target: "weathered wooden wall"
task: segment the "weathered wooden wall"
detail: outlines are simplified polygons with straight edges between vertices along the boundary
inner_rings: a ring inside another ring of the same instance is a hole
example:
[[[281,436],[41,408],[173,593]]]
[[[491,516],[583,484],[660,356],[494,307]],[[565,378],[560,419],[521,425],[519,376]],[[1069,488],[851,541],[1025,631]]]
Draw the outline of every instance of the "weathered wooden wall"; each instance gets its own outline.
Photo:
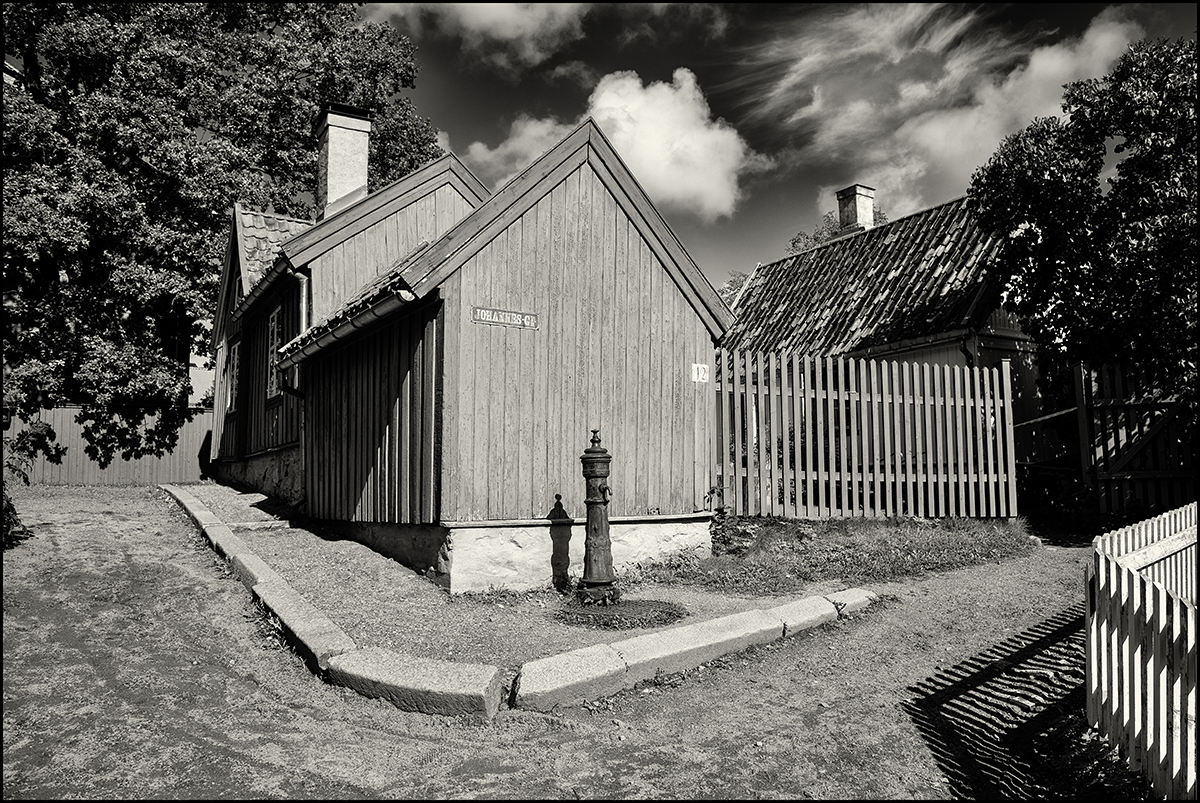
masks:
[[[118,457],[104,470],[85,454],[81,425],[74,420],[80,408],[76,406],[65,406],[43,411],[41,418],[55,429],[57,445],[68,447],[62,463],[54,464],[42,457],[35,460],[28,472],[30,483],[52,485],[152,485],[161,483],[198,482],[201,478],[202,450],[206,458],[208,445],[205,440],[211,428],[212,414],[210,410],[197,411],[196,416],[182,427],[177,446],[168,454],[160,458],[150,457],[128,460]],[[4,435],[11,436],[25,424],[15,417]]]
[[[312,289],[311,323],[317,323],[336,310],[366,284],[389,269],[423,240],[432,242],[475,208],[453,185],[444,185],[333,247],[310,262]]]
[[[708,489],[707,462],[711,385],[692,382],[693,363],[711,368],[713,339],[683,294],[590,164],[580,165],[443,283],[446,367],[441,519],[448,521],[517,520],[547,517],[558,493],[568,514],[582,516],[584,489],[579,458],[596,428],[613,457],[609,516],[683,513],[703,508]],[[538,329],[486,325],[471,321],[474,306],[537,314]]]
[[[416,523],[433,521],[437,515],[436,450],[438,307],[437,302],[416,307],[410,314],[303,364],[306,413],[305,476],[308,513],[318,518],[367,522]]]
[[[299,335],[299,284],[293,280],[283,280],[278,293],[266,298],[247,313],[242,323],[238,385],[238,401],[234,413],[226,413],[222,436],[221,457],[246,457],[272,449],[298,443],[300,428],[300,405],[296,398],[282,392],[271,398],[267,397],[268,358],[269,320],[270,312],[278,306],[280,310],[281,345]]]

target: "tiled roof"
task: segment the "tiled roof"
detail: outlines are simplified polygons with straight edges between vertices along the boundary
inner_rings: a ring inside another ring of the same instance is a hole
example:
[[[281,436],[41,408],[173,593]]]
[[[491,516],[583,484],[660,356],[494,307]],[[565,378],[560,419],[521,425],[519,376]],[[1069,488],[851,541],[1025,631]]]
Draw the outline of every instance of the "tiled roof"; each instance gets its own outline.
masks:
[[[284,242],[297,234],[313,226],[312,222],[243,207],[235,204],[235,213],[242,268],[243,293],[248,293],[270,267]]]
[[[727,348],[825,355],[842,354],[869,347],[981,325],[994,305],[979,303],[986,290],[987,267],[1000,243],[979,228],[968,211],[965,197],[902,218],[870,230],[836,240],[758,268],[749,279],[734,310],[735,320],[721,344]]]

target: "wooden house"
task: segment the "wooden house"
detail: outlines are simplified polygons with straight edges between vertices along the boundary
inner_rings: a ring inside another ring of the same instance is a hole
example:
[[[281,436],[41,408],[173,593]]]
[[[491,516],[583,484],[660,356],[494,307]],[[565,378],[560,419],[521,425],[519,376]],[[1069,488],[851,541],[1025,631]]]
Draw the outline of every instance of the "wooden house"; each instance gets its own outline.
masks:
[[[1010,360],[1016,421],[1034,419],[1040,412],[1035,359],[1036,345],[1022,330],[1018,319],[1000,307],[1000,288],[989,278],[988,267],[998,248],[998,241],[975,224],[964,197],[873,227],[874,189],[855,184],[838,193],[841,233],[829,242],[755,269],[733,304],[736,318],[721,345],[730,349],[834,356],[839,355],[967,367],[992,366],[1005,359]],[[1025,462],[1034,456],[1035,446],[1018,434],[1017,459]]]
[[[304,493],[307,511],[414,567],[449,574],[451,591],[535,586],[563,576],[582,556],[585,490],[579,460],[595,428],[613,457],[609,511],[617,565],[687,548],[705,554],[710,547],[708,499],[712,390],[707,381],[716,345],[729,325],[731,314],[594,122],[589,120],[454,225],[406,255],[363,248],[384,270],[280,350],[279,371],[299,371],[298,391],[303,397]],[[311,241],[317,226],[299,237]]]
[[[320,216],[315,223],[234,205],[226,261],[214,320],[213,345],[216,366],[211,470],[217,478],[244,484],[299,506],[304,503],[303,446],[304,410],[296,385],[300,380],[296,371],[281,372],[276,365],[277,349],[326,316],[420,242],[437,238],[488,198],[489,192],[454,155],[447,155],[368,196],[366,192],[369,119],[355,108],[332,105],[320,116],[317,131],[321,146],[317,200]]]

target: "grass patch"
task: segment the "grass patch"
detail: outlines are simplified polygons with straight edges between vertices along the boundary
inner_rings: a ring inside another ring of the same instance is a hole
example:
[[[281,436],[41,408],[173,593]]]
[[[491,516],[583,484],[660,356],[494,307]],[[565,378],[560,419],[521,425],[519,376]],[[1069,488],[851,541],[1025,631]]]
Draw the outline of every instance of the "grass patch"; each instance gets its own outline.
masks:
[[[1023,519],[923,519],[913,518],[798,520],[770,517],[723,517],[713,519],[713,557],[703,559],[682,557],[640,569],[637,580],[699,584],[727,591],[765,595],[790,592],[810,583],[831,580],[854,582],[884,581],[1006,559],[1030,553],[1036,546]]]

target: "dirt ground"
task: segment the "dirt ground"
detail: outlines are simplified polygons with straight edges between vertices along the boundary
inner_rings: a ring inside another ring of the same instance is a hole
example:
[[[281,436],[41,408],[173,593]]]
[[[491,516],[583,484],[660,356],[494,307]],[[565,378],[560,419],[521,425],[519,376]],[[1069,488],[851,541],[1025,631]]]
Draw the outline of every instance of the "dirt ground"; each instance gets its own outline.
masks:
[[[1048,547],[1018,560],[964,569],[876,587],[886,600],[862,615],[592,703],[546,715],[505,709],[487,725],[414,714],[319,681],[288,649],[175,504],[153,489],[13,487],[17,509],[35,536],[5,553],[3,564],[3,787],[5,799],[97,797],[405,797],[432,798],[518,797],[947,798],[998,795],[1127,799],[1146,792],[1081,725],[1078,611],[1085,546]]]

